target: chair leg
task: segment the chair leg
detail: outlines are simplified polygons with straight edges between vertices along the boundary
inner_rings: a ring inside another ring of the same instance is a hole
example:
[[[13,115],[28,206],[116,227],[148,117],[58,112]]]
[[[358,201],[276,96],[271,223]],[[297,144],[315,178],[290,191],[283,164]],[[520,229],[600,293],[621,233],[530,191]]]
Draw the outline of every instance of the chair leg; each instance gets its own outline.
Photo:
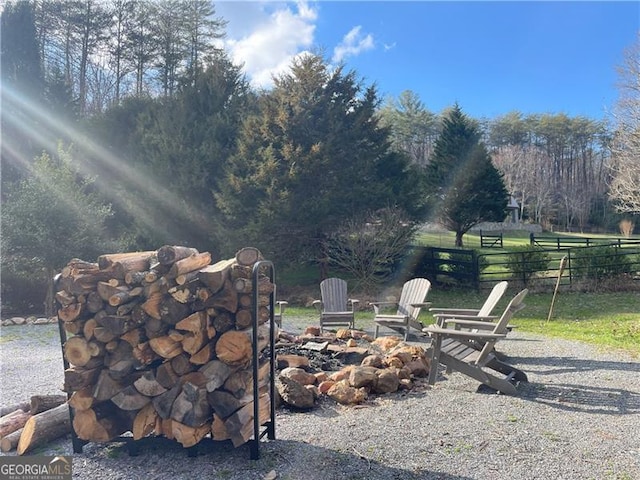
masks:
[[[378,338],[379,329],[379,325],[377,324],[376,323],[375,329],[374,338]]]

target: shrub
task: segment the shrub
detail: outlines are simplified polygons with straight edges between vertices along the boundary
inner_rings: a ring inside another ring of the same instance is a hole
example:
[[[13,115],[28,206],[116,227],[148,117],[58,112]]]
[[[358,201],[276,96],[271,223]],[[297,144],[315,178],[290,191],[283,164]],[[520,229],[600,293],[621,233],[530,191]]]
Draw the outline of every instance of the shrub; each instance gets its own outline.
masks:
[[[602,279],[614,277],[630,273],[632,269],[632,263],[629,256],[620,254],[619,249],[614,246],[598,246],[600,247],[578,249],[572,254],[571,263],[572,275],[576,278],[593,280],[597,281]]]
[[[544,272],[548,270],[549,266],[550,258],[548,253],[540,248],[527,246],[515,247],[507,256],[507,267],[515,280],[520,280],[526,285],[533,276],[538,272]]]

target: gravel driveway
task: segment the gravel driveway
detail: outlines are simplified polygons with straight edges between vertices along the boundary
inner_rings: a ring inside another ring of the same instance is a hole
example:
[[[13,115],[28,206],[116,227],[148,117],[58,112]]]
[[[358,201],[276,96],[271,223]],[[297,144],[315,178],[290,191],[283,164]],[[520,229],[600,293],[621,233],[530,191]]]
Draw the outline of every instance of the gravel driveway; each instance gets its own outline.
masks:
[[[457,373],[444,374],[434,388],[424,387],[408,393],[378,396],[362,407],[343,407],[324,399],[315,410],[305,413],[278,410],[276,422],[276,441],[261,441],[260,460],[250,460],[248,445],[234,448],[225,442],[200,445],[198,457],[190,458],[176,442],[161,442],[142,447],[140,456],[130,457],[122,444],[88,445],[73,460],[74,479],[215,479],[238,480],[275,478],[296,480],[371,479],[640,479],[640,363],[628,354],[602,351],[585,344],[514,332],[500,346],[510,361],[528,374],[530,383],[521,385],[519,397],[504,396],[478,389],[478,383]],[[6,327],[0,331],[1,406],[26,400],[33,394],[58,393],[64,375],[56,325]],[[33,453],[48,455],[73,453],[69,436]]]

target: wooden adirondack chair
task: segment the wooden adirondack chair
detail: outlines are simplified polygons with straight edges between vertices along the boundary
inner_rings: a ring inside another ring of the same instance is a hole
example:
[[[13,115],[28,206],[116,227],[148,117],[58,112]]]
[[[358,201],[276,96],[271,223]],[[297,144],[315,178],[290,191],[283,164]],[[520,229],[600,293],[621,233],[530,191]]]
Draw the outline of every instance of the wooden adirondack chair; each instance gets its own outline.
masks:
[[[288,302],[284,301],[276,301],[275,303],[277,308],[274,312],[274,321],[279,328],[283,327],[282,326],[282,320],[285,309],[288,304]]]
[[[485,321],[495,320],[500,317],[492,314],[493,310],[504,294],[508,286],[508,281],[503,281],[496,284],[493,288],[483,304],[479,309],[461,308],[430,308],[429,311],[432,312],[438,326],[445,326],[445,321],[452,318],[461,319]]]
[[[346,326],[352,329],[354,328],[354,316],[356,307],[360,300],[348,298],[347,291],[347,282],[342,279],[333,277],[323,280],[320,284],[321,300],[314,300],[313,304],[320,313],[320,328],[322,332],[325,326]]]
[[[424,302],[432,283],[428,280],[423,278],[416,278],[406,282],[403,286],[400,298],[397,302],[371,302],[370,305],[374,308],[375,336],[377,339],[379,332],[379,327],[382,326],[398,332],[404,335],[404,339],[407,340],[410,329],[413,328],[421,332],[424,325],[418,321],[418,317],[422,308],[430,306],[430,302]],[[382,308],[397,305],[397,310],[395,314],[388,314],[382,313]]]
[[[521,381],[527,381],[527,375],[520,370],[507,364],[496,357],[495,352],[495,344],[501,339],[506,337],[508,323],[516,312],[524,308],[523,301],[529,290],[524,289],[512,299],[491,332],[471,331],[465,331],[433,325],[427,327],[422,330],[432,337],[432,350],[429,380],[430,385],[435,384],[438,368],[438,363],[442,363],[449,370],[454,370],[469,376],[494,389],[507,394],[516,395],[517,391],[515,383]],[[479,326],[485,327],[487,322],[468,320],[459,320],[461,326],[468,329]],[[478,350],[474,344],[477,340],[485,343],[482,350]]]

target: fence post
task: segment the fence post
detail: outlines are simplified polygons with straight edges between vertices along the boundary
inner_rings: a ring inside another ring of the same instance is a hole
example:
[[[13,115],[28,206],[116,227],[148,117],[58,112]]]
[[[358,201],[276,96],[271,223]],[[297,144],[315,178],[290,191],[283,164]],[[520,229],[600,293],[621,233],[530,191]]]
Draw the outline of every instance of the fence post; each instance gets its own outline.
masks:
[[[567,265],[569,273],[569,282],[571,286],[572,284],[572,275],[571,256],[571,249],[568,249],[567,252],[567,257],[568,257],[567,261]]]
[[[530,246],[534,246],[535,242],[535,236],[533,232],[530,232],[529,238],[530,240]]]
[[[523,285],[525,286],[527,285],[526,272],[526,263],[525,256],[524,252],[520,252],[521,257],[522,261],[522,275]]]
[[[479,260],[479,256],[477,255],[475,250],[473,251],[472,252],[472,260],[473,270],[472,274],[473,274],[476,291],[480,291],[480,275]]]

